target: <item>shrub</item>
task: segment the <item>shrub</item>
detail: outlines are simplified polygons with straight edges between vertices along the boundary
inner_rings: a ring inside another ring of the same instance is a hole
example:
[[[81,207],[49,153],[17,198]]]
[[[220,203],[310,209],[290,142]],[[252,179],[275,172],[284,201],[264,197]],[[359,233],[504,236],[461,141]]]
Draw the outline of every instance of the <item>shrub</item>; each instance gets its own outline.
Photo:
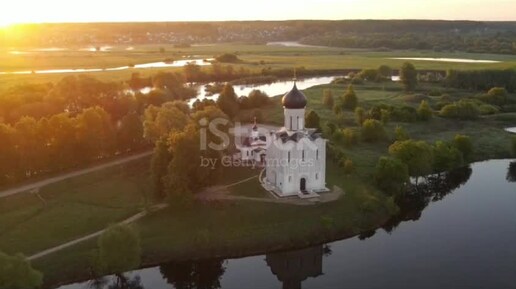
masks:
[[[391,115],[391,119],[395,121],[406,122],[415,122],[418,118],[416,109],[410,106],[403,106],[401,107],[397,107],[392,110]]]
[[[492,87],[487,93],[487,94],[482,95],[478,98],[483,101],[490,104],[499,105],[504,105],[507,101],[508,98],[506,89],[502,87]]]
[[[389,147],[389,154],[395,157],[400,160],[407,165],[409,171],[409,175],[414,177],[425,176],[429,174],[433,171],[433,154],[432,147],[427,143],[423,141],[406,140],[404,141],[397,141]]]
[[[495,106],[487,104],[483,104],[479,106],[479,110],[481,115],[490,115],[495,114],[499,112],[499,109]]]
[[[350,128],[347,128],[342,130],[343,138],[344,145],[347,147],[350,147],[357,143],[358,143],[358,138],[359,138],[358,134],[355,130]]]
[[[425,121],[426,121],[432,118],[433,113],[427,101],[426,100],[422,100],[417,110],[417,114],[419,119]]]
[[[368,119],[364,121],[361,131],[363,141],[372,142],[377,141],[383,139],[385,136],[385,131],[383,126],[381,122],[377,120],[372,119]]]
[[[311,110],[307,115],[305,118],[305,126],[308,128],[314,128],[318,130],[320,130],[320,118],[318,114],[315,111]]]
[[[101,272],[109,272],[122,273],[129,270],[137,268],[140,264],[141,260],[141,252],[140,239],[138,234],[131,226],[125,225],[113,225],[106,230],[98,239],[99,258],[100,264],[102,264]]]
[[[362,126],[362,125],[366,118],[365,111],[362,107],[357,107],[355,110],[355,118],[357,125]]]
[[[387,124],[390,121],[391,115],[390,111],[386,109],[381,109],[381,121],[383,124]]]
[[[332,109],[334,105],[334,99],[332,91],[328,89],[325,89],[323,92],[323,103],[327,108]]]
[[[461,100],[445,106],[441,109],[440,114],[443,117],[456,119],[467,120],[471,120],[476,119],[480,115],[480,111],[477,105],[473,102],[469,100]]]
[[[454,147],[456,147],[462,154],[465,161],[470,161],[473,153],[473,145],[470,137],[465,135],[457,134],[454,138],[453,143]]]
[[[236,56],[238,55],[230,53],[225,53],[221,55],[220,55],[215,58],[216,61],[223,63],[237,63],[242,61]]]
[[[40,272],[33,269],[29,261],[21,254],[10,256],[0,252],[0,288],[18,289],[37,288],[43,283],[43,276]]]

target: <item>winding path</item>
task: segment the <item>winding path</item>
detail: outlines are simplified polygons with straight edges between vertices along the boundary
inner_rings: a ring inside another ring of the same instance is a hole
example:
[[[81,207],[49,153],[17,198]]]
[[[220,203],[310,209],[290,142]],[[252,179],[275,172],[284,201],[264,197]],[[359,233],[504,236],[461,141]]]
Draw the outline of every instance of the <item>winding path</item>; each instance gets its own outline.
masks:
[[[90,173],[99,170],[118,165],[149,156],[153,153],[151,151],[146,152],[121,158],[115,160],[110,162],[95,166],[71,172],[49,178],[29,184],[16,187],[5,190],[0,192],[0,198],[4,198],[10,196],[20,193],[25,192],[32,190],[37,189],[44,186],[78,176]]]

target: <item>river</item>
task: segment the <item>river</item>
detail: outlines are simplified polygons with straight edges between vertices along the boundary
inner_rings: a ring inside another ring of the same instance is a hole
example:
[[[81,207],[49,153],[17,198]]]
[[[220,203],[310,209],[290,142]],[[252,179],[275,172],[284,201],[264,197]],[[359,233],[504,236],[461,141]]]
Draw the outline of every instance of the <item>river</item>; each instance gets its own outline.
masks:
[[[123,278],[111,276],[105,277],[106,284],[97,288],[122,288],[108,285],[122,279],[132,284],[126,288],[164,289],[169,288],[255,288],[259,289],[278,288],[351,288],[355,289],[424,288],[483,288],[516,289],[516,162],[509,160],[492,160],[473,164],[470,168],[461,169],[430,180],[427,186],[420,187],[419,193],[402,202],[400,214],[382,228],[353,238],[298,250],[283,252],[271,252],[265,255],[247,257],[238,259],[219,259],[185,262],[170,262],[157,266],[126,273]],[[63,286],[58,289],[72,289],[89,288],[88,282]]]

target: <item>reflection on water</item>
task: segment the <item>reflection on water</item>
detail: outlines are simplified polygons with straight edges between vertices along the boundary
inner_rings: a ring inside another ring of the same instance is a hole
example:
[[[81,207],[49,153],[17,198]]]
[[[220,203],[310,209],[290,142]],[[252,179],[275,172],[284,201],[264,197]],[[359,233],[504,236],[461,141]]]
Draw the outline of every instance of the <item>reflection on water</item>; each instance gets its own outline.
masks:
[[[516,133],[516,127],[512,127],[510,128],[506,128],[505,130],[512,133]]]
[[[309,277],[315,278],[323,274],[323,246],[320,245],[299,250],[266,254],[266,262],[272,272],[282,284],[283,289],[301,289],[301,283]]]
[[[470,167],[432,176],[424,183],[413,189],[400,204],[400,213],[389,221],[383,228],[363,233],[358,237],[329,243],[331,250],[325,246],[315,246],[303,249],[284,252],[270,252],[265,255],[223,260],[217,259],[183,262],[169,262],[157,267],[138,270],[123,275],[128,280],[133,280],[136,287],[107,287],[130,283],[116,280],[119,276],[107,277],[108,282],[100,284],[98,288],[143,288],[154,289],[187,288],[230,289],[253,288],[320,288],[387,289],[407,288],[407,284],[414,288],[516,288],[514,276],[516,269],[516,182],[516,160],[493,160],[474,164]],[[89,282],[59,287],[62,289],[77,289],[88,288]]]

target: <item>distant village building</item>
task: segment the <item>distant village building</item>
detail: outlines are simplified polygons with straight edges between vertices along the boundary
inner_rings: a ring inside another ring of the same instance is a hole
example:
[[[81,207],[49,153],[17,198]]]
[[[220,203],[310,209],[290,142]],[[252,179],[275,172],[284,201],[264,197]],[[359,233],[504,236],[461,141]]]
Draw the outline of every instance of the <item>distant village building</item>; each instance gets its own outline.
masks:
[[[293,196],[306,197],[311,197],[318,196],[317,193],[327,191],[326,184],[326,140],[322,138],[321,134],[317,132],[315,128],[305,128],[305,110],[307,102],[306,96],[300,91],[299,91],[295,83],[292,90],[283,96],[282,101],[284,109],[284,126],[278,131],[274,132],[270,132],[270,143],[266,151],[265,162],[266,160],[266,169],[265,186],[270,187],[272,192],[281,197]]]

